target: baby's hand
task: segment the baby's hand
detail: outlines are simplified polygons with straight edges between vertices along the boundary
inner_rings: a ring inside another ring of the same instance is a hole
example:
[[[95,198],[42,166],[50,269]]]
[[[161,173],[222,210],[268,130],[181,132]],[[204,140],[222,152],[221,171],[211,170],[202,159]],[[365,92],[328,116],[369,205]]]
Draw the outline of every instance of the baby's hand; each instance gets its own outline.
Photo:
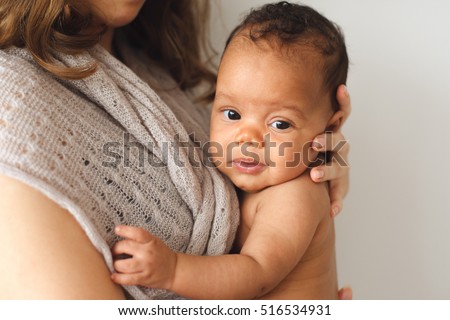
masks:
[[[169,289],[174,279],[177,260],[177,255],[158,238],[146,231],[140,228],[128,226],[117,226],[115,230],[116,234],[126,239],[116,243],[112,249],[113,256],[124,255],[132,256],[130,258],[114,260],[114,267],[116,272],[111,275],[112,280],[117,283],[123,285],[139,285],[156,288]]]

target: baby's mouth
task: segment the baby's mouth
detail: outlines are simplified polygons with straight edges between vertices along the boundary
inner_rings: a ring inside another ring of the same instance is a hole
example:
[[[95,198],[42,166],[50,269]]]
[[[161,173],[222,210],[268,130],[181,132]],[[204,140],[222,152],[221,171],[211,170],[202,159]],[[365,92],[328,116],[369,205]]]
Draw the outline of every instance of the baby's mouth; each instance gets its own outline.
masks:
[[[266,166],[265,164],[260,162],[253,159],[237,159],[232,161],[233,167],[234,167],[239,171],[240,171],[244,173],[254,174],[258,173],[263,170]]]

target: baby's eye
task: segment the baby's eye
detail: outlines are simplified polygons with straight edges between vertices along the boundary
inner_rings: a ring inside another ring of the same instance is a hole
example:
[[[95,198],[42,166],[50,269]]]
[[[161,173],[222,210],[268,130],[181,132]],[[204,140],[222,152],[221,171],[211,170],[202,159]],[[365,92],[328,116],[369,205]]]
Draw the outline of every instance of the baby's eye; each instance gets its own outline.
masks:
[[[290,123],[289,123],[285,121],[274,121],[274,122],[270,124],[273,128],[275,128],[279,130],[285,130],[291,127]]]
[[[231,110],[226,110],[222,112],[226,118],[230,120],[237,120],[241,119],[241,118],[240,114],[235,111]]]

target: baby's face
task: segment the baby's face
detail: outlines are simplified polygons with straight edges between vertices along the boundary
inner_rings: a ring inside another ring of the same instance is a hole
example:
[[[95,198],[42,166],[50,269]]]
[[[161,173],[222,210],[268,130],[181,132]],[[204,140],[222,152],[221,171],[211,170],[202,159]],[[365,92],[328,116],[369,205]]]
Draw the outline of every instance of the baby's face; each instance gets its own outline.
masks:
[[[229,177],[236,186],[247,192],[257,192],[267,187],[285,182],[301,175],[317,155],[310,147],[313,138],[324,131],[330,118],[333,114],[329,98],[322,89],[322,79],[315,67],[306,64],[292,63],[268,47],[263,49],[245,40],[240,41],[236,44],[234,39],[225,52],[219,69],[216,95],[211,114],[211,152],[213,160],[220,171]]]

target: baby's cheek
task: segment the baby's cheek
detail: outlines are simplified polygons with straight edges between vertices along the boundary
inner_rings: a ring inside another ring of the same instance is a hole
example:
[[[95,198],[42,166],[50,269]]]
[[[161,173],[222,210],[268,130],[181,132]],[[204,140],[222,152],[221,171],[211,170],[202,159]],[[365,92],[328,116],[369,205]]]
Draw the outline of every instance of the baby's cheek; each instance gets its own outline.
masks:
[[[274,149],[270,154],[270,162],[267,162],[270,167],[271,175],[276,181],[273,182],[276,184],[281,183],[292,179],[302,174],[306,169],[308,165],[309,161],[308,157],[314,157],[310,155],[307,148],[303,152],[300,148],[288,147]]]
[[[265,151],[265,156],[270,155],[268,159],[266,157],[266,163],[276,167],[280,169],[296,167],[302,162],[303,156],[302,150],[292,145],[292,143],[281,143],[276,146],[270,148],[270,152]]]

